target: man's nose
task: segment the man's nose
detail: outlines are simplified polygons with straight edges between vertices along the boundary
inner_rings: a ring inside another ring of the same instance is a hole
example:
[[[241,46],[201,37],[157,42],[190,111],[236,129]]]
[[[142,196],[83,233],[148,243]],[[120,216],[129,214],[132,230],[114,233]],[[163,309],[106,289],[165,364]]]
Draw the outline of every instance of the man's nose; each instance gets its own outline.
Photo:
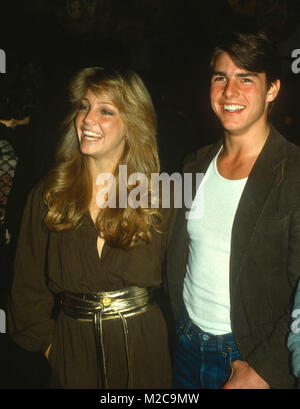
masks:
[[[230,98],[235,97],[238,95],[239,91],[238,92],[238,87],[235,81],[233,80],[228,79],[228,81],[227,81],[223,91],[223,96],[227,97],[225,98]]]

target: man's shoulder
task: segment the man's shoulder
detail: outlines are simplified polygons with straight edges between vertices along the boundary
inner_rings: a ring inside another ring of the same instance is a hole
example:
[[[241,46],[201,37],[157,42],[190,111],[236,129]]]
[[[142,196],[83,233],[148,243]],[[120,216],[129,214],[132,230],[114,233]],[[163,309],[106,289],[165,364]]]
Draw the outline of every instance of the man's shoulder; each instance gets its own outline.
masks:
[[[293,143],[287,141],[287,147],[286,151],[287,153],[285,162],[284,167],[284,173],[286,178],[286,182],[288,183],[290,191],[296,194],[296,192],[300,192],[299,185],[300,187],[300,148]]]
[[[275,142],[275,149],[279,149],[281,151],[286,152],[288,160],[292,160],[296,159],[298,162],[300,153],[300,147],[295,144],[292,142],[284,135],[277,129],[271,124],[271,134],[272,138]]]
[[[300,147],[293,143],[288,140],[287,141],[287,151],[289,160],[293,162],[298,166],[300,166]]]
[[[293,173],[300,176],[300,147],[290,141],[284,136],[279,132],[277,130],[277,133],[282,139],[283,144],[279,147],[284,149],[279,149],[282,150],[285,163],[285,169],[288,170]]]
[[[300,147],[290,141],[283,135],[279,131],[275,129],[275,133],[273,134],[277,140],[277,142],[273,150],[276,149],[278,153],[276,155],[277,161],[274,167],[281,175],[281,179],[284,183],[285,189],[284,198],[285,196],[285,202],[289,203],[290,201],[299,203],[300,197],[300,188],[299,190],[300,182]]]

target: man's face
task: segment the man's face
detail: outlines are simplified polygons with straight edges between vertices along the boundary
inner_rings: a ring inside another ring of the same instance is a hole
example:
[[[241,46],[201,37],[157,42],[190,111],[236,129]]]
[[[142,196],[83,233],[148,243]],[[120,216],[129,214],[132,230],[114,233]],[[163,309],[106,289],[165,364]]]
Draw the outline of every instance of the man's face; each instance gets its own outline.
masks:
[[[279,81],[273,84],[267,89],[266,77],[265,73],[259,73],[249,72],[242,68],[236,65],[227,53],[221,53],[216,59],[214,70],[211,81],[210,95],[212,108],[224,127],[225,131],[230,134],[242,135],[253,131],[258,133],[267,125],[268,104],[276,98],[279,88]]]

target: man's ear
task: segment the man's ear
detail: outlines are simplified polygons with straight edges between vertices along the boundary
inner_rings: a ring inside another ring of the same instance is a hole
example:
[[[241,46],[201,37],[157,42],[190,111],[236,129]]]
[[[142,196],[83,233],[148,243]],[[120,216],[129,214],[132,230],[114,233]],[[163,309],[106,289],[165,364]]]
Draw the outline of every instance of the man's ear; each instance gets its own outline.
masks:
[[[267,101],[270,102],[274,101],[276,98],[279,92],[280,88],[280,81],[281,80],[277,79],[273,82],[272,82],[267,92]]]

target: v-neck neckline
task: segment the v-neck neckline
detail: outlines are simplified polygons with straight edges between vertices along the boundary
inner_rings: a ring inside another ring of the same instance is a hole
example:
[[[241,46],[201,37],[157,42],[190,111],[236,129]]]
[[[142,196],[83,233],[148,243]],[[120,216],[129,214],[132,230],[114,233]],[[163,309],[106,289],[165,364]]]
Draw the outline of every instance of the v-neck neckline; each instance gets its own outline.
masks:
[[[105,252],[106,247],[106,243],[107,244],[105,240],[104,243],[102,247],[101,254],[99,255],[97,243],[98,239],[99,236],[95,226],[95,224],[91,216],[89,210],[88,212],[87,210],[86,215],[90,223],[93,228],[93,229],[96,234],[96,240],[94,244],[95,244],[95,249],[97,258],[100,263],[101,261],[102,263]]]

